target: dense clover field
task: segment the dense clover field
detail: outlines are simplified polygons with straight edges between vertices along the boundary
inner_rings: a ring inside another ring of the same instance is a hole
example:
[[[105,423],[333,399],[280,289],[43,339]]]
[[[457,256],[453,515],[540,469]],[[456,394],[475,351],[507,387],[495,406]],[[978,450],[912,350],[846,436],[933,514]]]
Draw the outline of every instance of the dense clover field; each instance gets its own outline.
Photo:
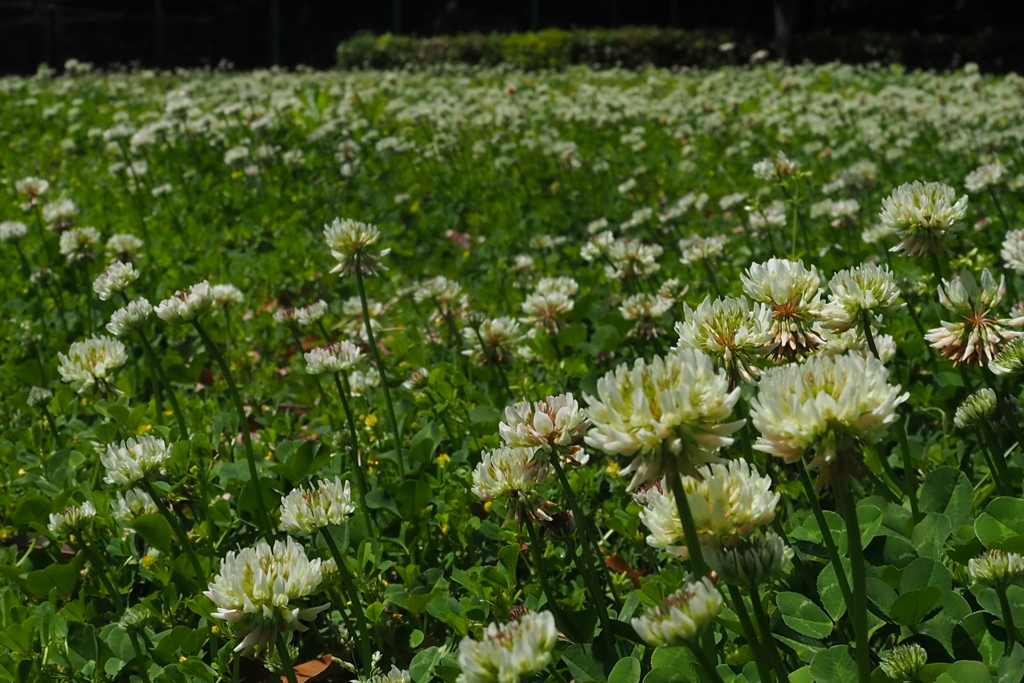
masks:
[[[1021,391],[1024,274],[1022,77],[825,66],[684,70],[521,72],[507,69],[400,72],[105,74],[71,63],[65,73],[0,79],[0,464],[0,678],[13,681],[283,681],[648,683],[715,682],[1020,681],[1024,670],[1024,522]]]

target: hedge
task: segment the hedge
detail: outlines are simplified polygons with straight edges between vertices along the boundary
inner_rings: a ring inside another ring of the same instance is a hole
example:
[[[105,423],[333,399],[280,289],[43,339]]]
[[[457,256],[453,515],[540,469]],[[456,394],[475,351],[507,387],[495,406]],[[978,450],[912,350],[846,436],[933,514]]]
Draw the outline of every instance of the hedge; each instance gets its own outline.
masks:
[[[341,68],[384,68],[429,67],[443,64],[510,65],[524,69],[561,68],[575,63],[599,67],[688,66],[712,67],[749,62],[754,53],[770,46],[770,36],[739,35],[730,31],[693,31],[665,28],[627,27],[616,29],[573,30],[550,29],[534,33],[478,33],[420,38],[408,36],[358,34],[338,45],[337,62]],[[1024,39],[1024,32],[1013,30],[966,36],[952,36],[933,34],[896,34],[864,31],[840,34],[824,31],[797,33],[794,50],[799,59],[820,63],[836,61],[858,64],[873,62],[902,64],[908,67],[937,70],[961,67],[965,62],[976,62],[987,71],[1024,70],[1024,54],[1018,47]]]

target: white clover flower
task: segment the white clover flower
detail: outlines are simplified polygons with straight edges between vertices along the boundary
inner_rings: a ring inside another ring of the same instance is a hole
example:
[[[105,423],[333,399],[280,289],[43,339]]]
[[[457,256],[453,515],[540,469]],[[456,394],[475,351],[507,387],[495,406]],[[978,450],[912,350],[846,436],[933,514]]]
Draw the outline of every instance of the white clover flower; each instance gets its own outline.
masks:
[[[42,214],[45,222],[51,225],[51,229],[55,226],[65,226],[70,223],[71,219],[78,214],[79,210],[72,200],[65,198],[61,198],[48,203],[42,207]]]
[[[852,351],[864,357],[875,356],[868,343],[863,329],[856,327],[838,334],[826,331],[823,334],[824,344],[814,351],[814,355],[827,356],[838,356]],[[878,359],[887,365],[895,356],[897,347],[895,341],[891,335],[874,333],[874,341]]]
[[[749,206],[745,207],[748,212],[748,219],[751,229],[756,233],[761,233],[768,228],[776,228],[785,226],[787,222],[787,210],[785,204],[780,200],[774,200],[768,206],[756,208]]]
[[[875,443],[884,438],[890,424],[898,418],[896,408],[910,396],[900,392],[901,387],[890,385],[887,369],[878,359],[850,353],[838,357],[812,356],[803,363],[776,368],[760,380],[758,394],[751,402],[751,418],[754,425],[762,434],[754,448],[792,462],[813,448],[818,453],[811,465],[820,466],[831,464],[836,460],[837,450],[851,438],[854,442]]]
[[[681,589],[667,597],[662,604],[649,610],[643,616],[631,619],[631,624],[644,642],[653,647],[677,646],[695,642],[712,623],[724,607],[724,599],[709,578],[705,577],[695,579],[691,577]]]
[[[1000,254],[1005,263],[1007,268],[1019,274],[1024,274],[1024,230],[1015,230],[1007,233],[1003,242]],[[0,225],[0,235],[2,235],[2,225]]]
[[[461,287],[457,281],[451,280],[443,276],[437,276],[422,283],[413,293],[414,302],[421,303],[425,301],[437,301],[439,305],[445,307],[458,299],[461,293]]]
[[[656,259],[661,256],[664,250],[659,244],[647,244],[631,239],[616,239],[609,245],[607,252],[607,258],[611,261],[611,265],[606,267],[606,273],[608,277],[616,279],[628,279],[652,274],[661,268]]]
[[[699,237],[689,240],[681,240],[679,246],[682,253],[680,261],[685,265],[692,265],[719,255],[723,252],[727,239],[723,234],[707,237]]]
[[[1024,366],[1024,337],[1019,336],[1009,341],[988,365],[988,369],[997,375],[1004,375],[1015,374],[1021,371]]]
[[[720,198],[718,202],[720,208],[724,211],[728,211],[733,207],[744,202],[748,198],[746,193],[739,192],[725,195]]]
[[[0,242],[15,242],[24,237],[27,232],[27,227],[22,223],[14,221],[5,221],[0,223]]]
[[[549,474],[548,463],[534,458],[538,448],[504,446],[486,453],[473,472],[472,492],[483,501],[490,501],[505,497],[509,498],[508,517],[522,523],[539,519],[551,521],[546,509],[551,504],[537,493],[536,488],[545,481]]]
[[[499,424],[499,434],[509,447],[536,447],[546,451],[551,451],[553,447],[569,447],[580,443],[590,423],[571,393],[548,397],[544,400],[533,403],[526,402],[505,408],[505,420]]]
[[[771,478],[759,474],[753,465],[740,458],[723,464],[714,463],[698,469],[695,476],[683,476],[682,483],[702,546],[716,542],[732,547],[758,527],[769,523],[774,517],[780,494],[773,492]],[[650,531],[646,543],[687,559],[689,552],[674,495],[663,479],[635,497],[644,508],[640,515],[641,520]]]
[[[751,588],[761,585],[781,570],[783,566],[793,555],[792,549],[787,546],[781,537],[772,532],[750,539],[745,539],[736,545],[731,546],[713,543],[704,548],[704,557],[708,565],[718,576],[719,580],[727,584]]]
[[[106,257],[111,260],[123,257],[131,257],[141,250],[144,242],[134,235],[125,233],[126,234],[115,234],[108,239],[105,246]]]
[[[1017,553],[999,550],[989,550],[978,557],[970,560],[968,564],[968,570],[971,578],[975,581],[991,587],[1004,589],[1019,578],[1024,575],[1024,556]]]
[[[387,673],[383,673],[372,676],[364,682],[366,683],[411,683],[409,671],[400,669],[396,666],[392,665],[391,670]]]
[[[48,528],[55,536],[65,537],[81,533],[96,515],[97,511],[91,502],[88,501],[79,506],[67,507],[63,512],[50,514]]]
[[[861,237],[862,241],[868,244],[876,244],[886,240],[897,233],[899,230],[882,224],[869,224],[861,233]]]
[[[900,295],[900,290],[891,271],[885,266],[870,263],[866,263],[856,267],[840,271],[833,276],[829,283],[830,296],[828,302],[822,310],[822,315],[833,332],[840,333],[862,324],[862,315],[867,314],[873,326],[881,326],[885,317],[892,314],[902,306],[897,300]]]
[[[229,149],[225,152],[224,161],[226,165],[235,165],[239,162],[249,157],[250,152],[247,146],[238,146]]]
[[[100,459],[106,471],[104,482],[129,487],[149,474],[161,470],[171,456],[171,448],[164,440],[148,435],[127,438],[119,444],[109,444],[101,454]]]
[[[616,241],[612,232],[608,231],[603,231],[591,236],[581,249],[580,254],[582,259],[588,262],[600,259],[608,256],[612,246]]]
[[[126,336],[129,332],[140,329],[152,313],[153,309],[147,299],[142,297],[132,301],[112,314],[110,322],[106,325],[106,329],[116,337]]]
[[[329,603],[314,607],[302,607],[300,601],[317,591],[322,581],[321,560],[308,558],[300,545],[290,537],[283,541],[276,541],[272,547],[264,541],[255,546],[227,554],[217,575],[204,594],[212,600],[218,608],[211,617],[239,624],[244,628],[235,636],[244,636],[234,652],[243,652],[255,648],[260,651],[272,646],[278,633],[309,630],[302,621],[310,621],[330,606]]]
[[[969,273],[949,281],[943,280],[938,292],[941,304],[960,319],[954,322],[940,321],[941,327],[931,329],[924,337],[932,346],[956,365],[964,362],[982,365],[989,363],[999,352],[1007,342],[1021,335],[1020,331],[1009,329],[1024,326],[1024,316],[1009,318],[994,318],[994,310],[1005,295],[1005,277],[1001,276],[997,284],[988,268],[983,269],[980,286]]]
[[[918,681],[918,675],[927,663],[927,653],[925,649],[916,643],[897,645],[883,657],[879,665],[884,674],[890,679],[897,681]]]
[[[231,284],[219,284],[211,286],[212,302],[213,307],[221,308],[231,303],[244,303],[244,296],[240,289]]]
[[[351,496],[351,486],[349,482],[342,482],[339,476],[332,480],[328,479],[321,480],[315,487],[309,489],[299,488],[294,489],[282,499],[280,510],[281,515],[280,524],[283,529],[290,532],[309,536],[325,526],[342,524],[357,510]]]
[[[24,194],[30,198],[34,198],[43,194],[48,190],[50,183],[46,180],[35,177],[26,177],[26,178],[16,181],[15,186],[16,191],[20,194]]]
[[[815,267],[806,268],[801,261],[794,262],[783,259],[773,258],[766,262],[752,264],[741,276],[744,292],[756,302],[770,306],[772,319],[770,327],[773,333],[773,356],[792,358],[812,350],[824,342],[816,325],[823,316],[823,305],[821,299],[820,279]]]
[[[728,377],[724,371],[716,372],[710,357],[692,349],[680,349],[662,357],[657,355],[649,362],[638,358],[632,368],[623,364],[597,381],[597,398],[584,393],[593,427],[584,440],[587,444],[614,455],[635,456],[630,465],[622,470],[621,474],[634,473],[628,489],[658,477],[670,463],[680,469],[689,469],[715,460],[717,450],[734,442],[730,435],[742,427],[744,420],[727,422],[739,397],[739,388],[730,391]]]
[[[330,272],[348,276],[357,270],[364,276],[376,276],[385,269],[377,260],[391,252],[389,248],[378,252],[370,248],[379,241],[380,233],[376,226],[349,219],[336,219],[332,223],[324,226],[324,238],[338,264]]]
[[[458,658],[461,671],[456,683],[516,683],[521,677],[541,670],[551,662],[553,649],[559,637],[552,613],[547,611],[534,613],[527,613],[518,620],[504,625],[491,623],[483,633],[483,638],[479,641],[467,636],[460,641]]]
[[[900,233],[902,241],[890,250],[894,252],[904,251],[911,257],[940,252],[944,249],[949,236],[960,228],[959,222],[966,216],[968,198],[966,194],[957,200],[955,189],[941,183],[916,181],[898,186],[887,199],[883,200],[879,220],[885,226]]]
[[[463,354],[473,358],[479,357],[479,363],[508,365],[515,356],[515,349],[521,344],[525,334],[518,320],[510,317],[500,317],[485,320],[481,323],[478,330],[468,326],[462,329],[462,333],[468,348],[464,350]]]
[[[579,286],[576,280],[570,277],[561,276],[559,277],[547,277],[540,279],[534,287],[534,291],[539,292],[558,292],[568,297],[574,296],[579,291]]]
[[[304,354],[307,374],[316,375],[327,373],[347,372],[358,367],[366,359],[358,345],[348,341],[342,341],[315,348]]]
[[[655,294],[638,293],[627,298],[620,305],[619,310],[624,319],[636,321],[629,333],[630,336],[642,339],[649,339],[661,336],[664,332],[663,328],[658,324],[657,319],[670,311],[675,302],[673,298],[665,297],[659,293]]]
[[[608,227],[609,223],[607,219],[602,217],[588,223],[587,228],[587,232],[592,235],[604,230]]]
[[[562,291],[554,290],[545,292],[536,292],[529,294],[522,305],[522,309],[527,317],[522,321],[539,328],[543,327],[554,334],[564,325],[564,317],[573,310],[574,304],[573,299]]]
[[[766,182],[777,182],[797,171],[798,165],[787,158],[783,151],[778,151],[775,156],[766,158],[754,164],[752,170],[755,177]]]
[[[771,329],[771,311],[765,304],[752,304],[744,297],[712,298],[708,296],[694,311],[684,304],[684,320],[675,324],[675,330],[679,337],[677,347],[695,349],[710,355],[718,367],[726,368],[744,381],[751,382],[762,373],[758,366],[774,345],[775,336]]]
[[[72,344],[67,355],[58,354],[59,364],[58,370],[64,382],[83,382],[79,391],[83,391],[98,382],[104,382],[112,378],[112,372],[123,365],[127,360],[125,348],[121,342],[107,336],[99,336]]]
[[[28,405],[35,407],[45,406],[53,397],[53,392],[43,387],[34,386],[30,388],[27,398]]]
[[[93,283],[93,289],[103,301],[109,300],[114,294],[122,292],[133,282],[138,278],[140,274],[131,263],[123,263],[119,261],[115,261],[98,276]]]
[[[156,306],[155,311],[158,317],[170,324],[183,324],[195,321],[213,305],[213,291],[208,281],[204,280],[184,290],[176,291],[174,295],[164,300]]]
[[[980,192],[993,186],[1000,182],[1006,173],[1006,168],[998,161],[993,163],[983,165],[970,172],[965,178],[964,185],[968,192]]]
[[[997,396],[991,388],[983,388],[968,396],[957,409],[954,416],[954,424],[957,428],[964,429],[970,428],[993,415],[997,406]]]
[[[91,259],[93,255],[93,248],[99,241],[100,237],[98,231],[92,227],[83,227],[65,231],[60,235],[59,248],[60,253],[65,256],[68,262]]]
[[[294,309],[294,317],[296,322],[303,326],[310,326],[315,322],[322,319],[327,309],[327,303],[321,299],[311,304],[301,308]]]
[[[379,386],[380,380],[380,375],[376,368],[371,366],[364,371],[360,370],[353,370],[348,377],[349,383],[349,388],[353,396],[361,396],[365,395],[368,388]]]
[[[136,489],[129,489],[123,493],[119,491],[111,505],[113,517],[128,527],[140,516],[158,513],[158,508],[147,492]]]

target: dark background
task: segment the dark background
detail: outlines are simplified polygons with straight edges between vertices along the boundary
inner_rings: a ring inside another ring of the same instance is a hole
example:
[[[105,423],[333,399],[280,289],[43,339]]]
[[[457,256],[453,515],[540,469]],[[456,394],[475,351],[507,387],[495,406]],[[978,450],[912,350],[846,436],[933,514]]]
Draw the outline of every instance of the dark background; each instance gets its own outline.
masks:
[[[387,0],[356,2],[348,0],[57,0],[48,3],[31,0],[0,0],[0,73],[32,73],[42,61],[58,67],[71,57],[105,67],[121,64],[161,67],[215,66],[224,59],[241,68],[306,65],[324,68],[332,65],[337,42],[359,31],[388,32],[425,36],[471,31],[516,31],[552,27],[569,29],[636,25],[725,30],[752,37],[779,52],[777,30],[790,26],[795,37],[807,34],[844,36],[869,31],[898,35],[985,36],[1021,30],[1019,2],[995,2],[991,0],[726,0],[692,2],[688,0]],[[800,59],[799,48],[792,48],[790,57]],[[1024,52],[1024,43],[1015,43],[1017,52]]]

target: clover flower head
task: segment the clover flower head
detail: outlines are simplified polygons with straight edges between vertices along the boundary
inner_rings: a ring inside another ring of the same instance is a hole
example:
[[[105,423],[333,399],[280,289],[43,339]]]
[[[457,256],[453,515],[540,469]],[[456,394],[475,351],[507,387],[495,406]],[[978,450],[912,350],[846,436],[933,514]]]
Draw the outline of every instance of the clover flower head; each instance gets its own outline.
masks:
[[[773,258],[766,262],[752,264],[741,276],[744,293],[756,302],[767,305],[771,311],[771,328],[773,335],[773,356],[791,358],[807,353],[823,343],[817,324],[823,316],[819,275],[815,267],[806,268],[801,260],[796,262],[783,259]]]
[[[254,648],[258,651],[272,647],[278,633],[309,630],[303,621],[310,621],[329,607],[329,603],[314,607],[303,607],[303,600],[317,591],[322,581],[322,562],[318,559],[309,560],[300,544],[290,537],[283,541],[278,541],[272,546],[265,542],[234,552],[228,552],[215,579],[204,593],[219,608],[210,616],[232,623],[239,623],[244,628],[235,636],[243,638],[234,651],[243,652]]]
[[[112,260],[127,258],[133,256],[142,249],[144,242],[134,235],[127,233],[112,235],[107,241],[105,245],[105,251],[107,259]]]
[[[208,281],[204,280],[184,290],[176,291],[174,295],[164,300],[156,306],[155,311],[158,317],[170,324],[183,324],[195,321],[213,305],[213,290]]]
[[[880,668],[887,677],[895,681],[915,681],[921,671],[927,663],[927,653],[925,649],[916,643],[897,645],[885,655],[880,663]]]
[[[780,150],[774,156],[766,158],[754,164],[752,168],[754,176],[760,180],[768,182],[777,182],[797,171],[798,165],[787,158],[787,156]]]
[[[342,482],[338,476],[333,479],[323,479],[315,486],[308,488],[296,488],[282,499],[280,510],[281,514],[280,524],[282,528],[290,532],[305,535],[310,535],[329,525],[343,524],[357,510],[351,495],[351,486],[349,482]]]
[[[514,359],[516,348],[520,346],[525,334],[519,321],[511,317],[500,317],[482,321],[477,329],[467,325],[461,332],[468,347],[462,353],[472,358],[478,358],[479,363],[507,365]]]
[[[106,325],[106,329],[116,337],[123,337],[132,331],[140,329],[147,319],[151,316],[153,309],[147,299],[142,297],[132,301],[112,314],[110,322]]]
[[[437,301],[439,305],[446,307],[460,297],[462,289],[458,282],[440,275],[422,282],[413,294],[414,301],[421,303],[427,301]]]
[[[553,290],[542,292],[536,291],[528,295],[522,306],[522,310],[527,315],[523,322],[537,327],[546,329],[550,332],[555,333],[565,325],[564,320],[566,315],[573,310],[574,302],[572,298],[560,290]]]
[[[724,464],[714,463],[696,470],[693,476],[684,476],[681,481],[702,546],[720,544],[731,547],[773,519],[780,494],[773,491],[771,478],[759,474],[754,466],[741,458]],[[650,531],[646,541],[650,546],[663,549],[685,559],[690,557],[675,497],[664,480],[660,480],[634,497],[643,508],[640,514],[641,520]]]
[[[0,242],[16,242],[26,235],[27,229],[24,223],[13,221],[0,222]]]
[[[53,392],[43,387],[33,386],[29,391],[27,399],[27,404],[33,407],[45,406],[53,397]]]
[[[712,357],[716,366],[734,371],[743,381],[751,382],[762,373],[758,366],[771,350],[775,342],[775,335],[771,330],[772,317],[770,308],[762,303],[751,304],[745,297],[712,298],[708,296],[694,311],[684,304],[684,320],[676,323],[675,330],[678,335],[678,348],[689,348],[698,350]]]
[[[839,356],[813,356],[800,364],[792,364],[774,369],[760,380],[758,393],[751,403],[751,421],[762,434],[754,448],[792,462],[813,448],[818,455],[810,466],[826,467],[837,463],[837,455],[846,455],[840,447],[851,440],[855,443],[876,443],[884,437],[890,424],[898,418],[896,408],[910,397],[899,385],[891,386],[886,368],[879,359],[849,353]],[[849,465],[844,461],[837,464]]]
[[[994,588],[1005,588],[1024,575],[1024,556],[1017,553],[995,549],[987,551],[978,557],[970,560],[968,564],[968,570],[971,578],[975,581]]]
[[[489,501],[505,497],[509,498],[508,517],[520,523],[541,519],[549,522],[551,518],[545,510],[551,505],[535,491],[549,476],[548,461],[535,458],[537,448],[504,446],[484,454],[473,473],[472,492],[482,500]]]
[[[882,224],[900,233],[901,242],[890,250],[894,252],[904,251],[909,256],[913,257],[931,253],[938,253],[943,250],[950,235],[960,228],[960,223],[966,215],[968,200],[966,194],[958,199],[953,188],[941,183],[916,181],[896,187],[888,198],[883,200],[879,219]]]
[[[545,451],[550,451],[555,447],[569,447],[580,443],[590,423],[572,393],[553,396],[548,396],[545,400],[532,403],[526,402],[505,408],[505,420],[499,424],[499,434],[508,446],[515,447],[539,448]]]
[[[884,317],[892,314],[902,306],[898,301],[900,291],[893,274],[887,267],[870,263],[866,263],[856,267],[840,271],[833,276],[828,285],[830,292],[829,300],[821,312],[832,332],[840,333],[859,325],[863,316],[867,315],[874,326],[880,326]]]
[[[1024,230],[1015,230],[1007,233],[1003,242],[1000,254],[1007,268],[1019,274],[1024,274]],[[2,225],[0,225],[0,237],[2,237]]]
[[[346,340],[315,348],[304,354],[306,362],[306,370],[308,374],[315,375],[327,373],[334,373],[347,372],[360,366],[365,357],[358,345]]]
[[[60,235],[59,250],[69,263],[94,258],[93,248],[99,241],[100,237],[98,231],[92,227],[82,227],[65,231]]]
[[[968,429],[991,417],[995,412],[997,405],[997,396],[991,388],[983,388],[968,396],[956,410],[954,418],[954,425],[961,429]]]
[[[370,677],[365,683],[411,683],[411,680],[409,671],[400,669],[396,666],[392,665],[391,670],[386,673],[381,673]]]
[[[376,226],[349,219],[337,219],[324,227],[324,236],[333,256],[339,263],[330,272],[347,276],[358,271],[361,275],[369,277],[379,275],[385,268],[377,261],[391,252],[389,248],[378,252],[371,248],[379,241],[380,233]]]
[[[123,263],[119,261],[115,261],[102,272],[93,283],[93,289],[103,301],[109,300],[114,294],[122,292],[139,277],[139,273],[131,263]]]
[[[122,486],[130,486],[148,475],[161,469],[171,457],[171,448],[164,440],[148,435],[140,435],[123,441],[118,444],[108,444],[99,457],[106,471],[105,482]]]
[[[1006,169],[999,161],[992,163],[983,165],[973,170],[965,177],[964,184],[965,189],[969,192],[980,192],[995,185],[1001,181],[1006,173]]]
[[[31,199],[46,193],[50,184],[47,180],[35,177],[27,177],[15,182],[15,188],[18,193],[25,195]]]
[[[995,375],[1007,375],[1019,373],[1024,366],[1024,337],[1018,336],[1008,342],[989,364],[988,367]]]
[[[99,336],[72,344],[67,355],[58,354],[59,363],[58,370],[64,382],[82,382],[81,392],[99,382],[104,382],[112,378],[112,372],[123,365],[128,360],[124,345],[115,339],[105,336]]]
[[[462,671],[456,683],[516,683],[522,677],[539,671],[551,662],[553,649],[559,637],[552,613],[547,611],[524,614],[519,620],[502,625],[491,623],[484,632],[482,639],[478,641],[469,636],[464,637],[460,643],[458,660]]]
[[[62,230],[67,228],[70,224],[72,218],[78,214],[78,209],[72,200],[65,198],[60,198],[48,203],[42,207],[42,214],[45,222],[49,224],[49,229],[54,230]]]
[[[939,293],[939,302],[959,319],[952,321],[940,321],[940,327],[931,329],[925,336],[930,345],[956,365],[963,363],[986,365],[999,353],[1007,342],[1019,336],[1020,332],[1013,329],[1024,325],[1024,316],[1009,318],[999,318],[994,315],[994,309],[1001,301],[1005,294],[1005,277],[1001,276],[998,284],[989,270],[983,269],[980,285],[969,272],[951,281],[943,280]]]
[[[557,277],[546,277],[539,280],[534,287],[534,291],[539,292],[559,292],[568,297],[574,296],[579,290],[579,283],[573,278],[565,276]]]
[[[219,284],[211,286],[212,302],[212,307],[221,308],[231,303],[244,303],[244,296],[241,290],[232,284]]]
[[[625,238],[612,241],[604,255],[611,261],[611,265],[605,267],[606,275],[612,279],[627,280],[650,275],[661,269],[657,261],[664,251],[663,247],[657,244],[647,244],[634,239]]]
[[[627,298],[620,304],[619,310],[624,319],[636,322],[630,331],[629,336],[641,339],[649,339],[661,336],[664,332],[663,328],[658,324],[657,319],[661,317],[671,309],[675,302],[673,298],[666,297],[660,294],[637,293]]]
[[[158,507],[147,492],[136,489],[129,489],[124,492],[118,492],[111,504],[113,517],[128,527],[140,516],[158,513]]]
[[[724,607],[724,598],[707,576],[696,579],[691,577],[682,588],[667,597],[662,604],[649,610],[643,616],[631,619],[633,627],[644,642],[654,647],[663,647],[683,645],[695,642],[712,623]]]
[[[297,323],[303,326],[310,326],[317,321],[322,320],[327,308],[327,304],[324,300],[320,300],[301,308],[294,309],[294,318]]]
[[[716,371],[709,355],[692,349],[680,349],[650,360],[637,359],[631,368],[624,364],[597,380],[597,397],[584,394],[593,428],[584,439],[587,444],[614,455],[636,456],[620,474],[634,473],[628,489],[632,490],[642,483],[655,479],[670,465],[685,471],[714,460],[719,449],[734,443],[730,435],[742,427],[743,421],[727,421],[739,396],[739,388],[730,390],[728,377],[724,371]]]
[[[97,512],[93,504],[88,501],[78,506],[70,506],[61,512],[50,514],[48,528],[55,536],[66,537],[80,533],[90,524],[92,519],[96,516]]]
[[[766,582],[781,570],[784,565],[793,555],[792,549],[786,545],[781,537],[773,531],[750,539],[744,539],[735,545],[724,545],[716,542],[704,547],[707,565],[718,575],[719,580],[729,585],[753,588]]]
[[[682,253],[680,260],[684,265],[694,265],[706,259],[714,258],[723,252],[727,239],[725,235],[716,235],[708,237],[697,237],[693,239],[680,241],[679,246]]]

